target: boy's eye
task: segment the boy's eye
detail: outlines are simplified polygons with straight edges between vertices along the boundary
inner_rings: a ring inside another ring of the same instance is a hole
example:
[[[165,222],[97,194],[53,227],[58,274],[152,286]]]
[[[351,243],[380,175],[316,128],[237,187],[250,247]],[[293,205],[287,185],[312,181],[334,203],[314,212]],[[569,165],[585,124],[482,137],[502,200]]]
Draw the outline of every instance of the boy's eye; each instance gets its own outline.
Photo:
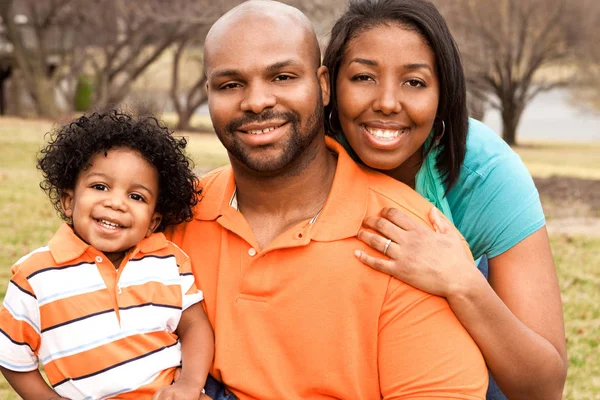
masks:
[[[96,190],[104,191],[108,190],[108,187],[106,185],[102,184],[95,184],[90,187]]]
[[[139,194],[135,193],[133,193],[129,195],[130,198],[135,201],[145,201],[144,197]]]

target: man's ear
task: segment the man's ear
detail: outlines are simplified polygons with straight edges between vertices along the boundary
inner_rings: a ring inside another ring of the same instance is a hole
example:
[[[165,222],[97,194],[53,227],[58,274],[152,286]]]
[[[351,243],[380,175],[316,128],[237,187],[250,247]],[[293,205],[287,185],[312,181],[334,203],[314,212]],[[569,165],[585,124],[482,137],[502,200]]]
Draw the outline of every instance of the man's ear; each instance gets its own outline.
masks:
[[[317,71],[317,75],[321,89],[323,102],[323,105],[326,106],[330,103],[330,77],[329,73],[328,68],[324,66],[320,66]]]
[[[67,190],[63,190],[60,195],[60,198],[61,206],[66,217],[70,219],[73,215],[73,202],[74,190],[69,189]]]
[[[153,234],[160,224],[162,220],[162,216],[159,212],[155,212],[152,217],[147,231],[146,237],[148,237]]]

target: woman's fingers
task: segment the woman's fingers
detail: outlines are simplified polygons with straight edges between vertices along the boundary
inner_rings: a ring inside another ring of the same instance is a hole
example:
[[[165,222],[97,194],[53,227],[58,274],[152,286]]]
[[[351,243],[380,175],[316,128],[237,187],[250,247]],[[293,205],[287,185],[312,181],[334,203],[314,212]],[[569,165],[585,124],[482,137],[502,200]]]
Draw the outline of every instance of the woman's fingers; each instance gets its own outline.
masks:
[[[437,233],[449,233],[451,229],[449,223],[446,219],[442,217],[441,213],[436,207],[432,207],[429,213],[429,219],[434,228]]]
[[[388,275],[394,275],[394,264],[391,260],[386,260],[376,257],[371,256],[364,252],[365,251],[356,250],[355,255],[360,261],[374,269],[382,272]]]
[[[377,234],[361,229],[358,234],[358,239],[362,241],[374,249],[387,256],[387,257],[391,257],[395,252],[395,247],[397,244],[392,240],[388,245],[388,238],[383,237]]]

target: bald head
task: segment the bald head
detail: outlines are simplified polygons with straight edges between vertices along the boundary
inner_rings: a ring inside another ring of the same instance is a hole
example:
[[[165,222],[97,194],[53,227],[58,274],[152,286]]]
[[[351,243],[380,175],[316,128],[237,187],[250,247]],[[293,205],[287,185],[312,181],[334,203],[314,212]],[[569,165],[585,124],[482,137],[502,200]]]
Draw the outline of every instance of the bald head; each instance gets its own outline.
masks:
[[[243,37],[251,37],[256,34],[256,29],[269,29],[279,35],[282,40],[292,37],[300,37],[304,45],[308,46],[308,51],[316,69],[321,63],[321,55],[317,37],[310,21],[301,11],[293,7],[276,1],[266,0],[249,0],[235,7],[225,14],[215,22],[207,34],[204,45],[204,67],[207,74],[211,67],[210,63],[212,55],[215,51],[219,51],[227,40],[238,40]]]

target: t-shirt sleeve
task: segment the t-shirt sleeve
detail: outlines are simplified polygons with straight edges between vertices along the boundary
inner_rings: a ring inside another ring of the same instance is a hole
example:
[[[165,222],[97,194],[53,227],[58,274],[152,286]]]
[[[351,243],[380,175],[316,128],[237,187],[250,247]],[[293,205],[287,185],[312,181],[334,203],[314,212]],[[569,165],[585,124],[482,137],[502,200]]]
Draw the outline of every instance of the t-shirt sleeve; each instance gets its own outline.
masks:
[[[194,276],[192,272],[191,263],[190,259],[186,256],[179,266],[181,282],[182,296],[182,311],[186,310],[190,306],[203,300],[203,292],[196,287]]]
[[[378,358],[382,399],[424,399],[437,398],[484,399],[486,394],[488,379],[487,369],[483,357],[475,343],[454,315],[445,299],[427,294],[392,280],[381,311],[379,325]]]
[[[490,258],[503,253],[545,225],[545,218],[537,189],[530,174],[519,156],[500,138],[486,126],[476,121],[470,121],[467,155],[459,181],[453,189],[449,199],[457,227],[468,242],[475,260],[485,254]]]
[[[18,268],[13,268],[15,272],[9,283],[0,313],[0,366],[13,371],[22,372],[32,371],[38,369],[38,359],[36,354],[39,349],[41,342],[39,310],[35,294],[29,283]]]

